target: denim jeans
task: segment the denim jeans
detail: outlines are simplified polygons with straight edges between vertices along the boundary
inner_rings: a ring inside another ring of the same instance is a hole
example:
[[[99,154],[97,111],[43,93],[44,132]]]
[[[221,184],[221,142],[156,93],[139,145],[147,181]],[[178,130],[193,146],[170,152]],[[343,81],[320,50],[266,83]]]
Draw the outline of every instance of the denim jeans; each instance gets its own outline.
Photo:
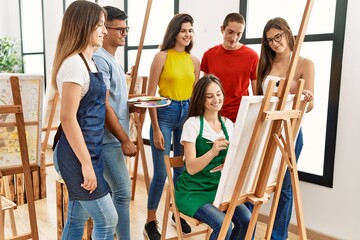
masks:
[[[118,222],[118,217],[110,195],[110,194],[105,195],[105,196],[95,200],[86,201],[74,200],[69,199],[68,206],[68,210],[66,222],[62,234],[62,240],[81,240],[84,230],[84,225],[90,216],[93,221],[94,225],[92,235],[92,239],[97,240],[114,240],[115,228]],[[57,148],[55,148],[53,156],[54,156],[53,160],[56,171],[61,175],[59,170],[58,163],[56,156],[56,152]]]
[[[279,201],[275,219],[272,234],[271,239],[278,240],[286,240],[288,237],[288,228],[290,221],[292,213],[293,199],[293,194],[290,173],[287,169],[285,175],[283,182]],[[303,137],[302,130],[301,127],[296,141],[295,148],[296,161],[298,161],[301,152],[303,147]]]
[[[92,239],[96,240],[100,239],[109,240],[114,240],[115,229],[118,219],[116,211],[112,203],[112,200],[109,194],[101,198],[94,200],[89,201],[69,200],[68,209],[68,213],[65,225],[62,234],[62,240],[74,240],[78,239],[81,240],[83,234],[85,221],[86,222],[90,216],[93,220],[94,226],[92,234]]]
[[[172,143],[175,156],[183,155],[183,148],[180,142],[183,124],[187,118],[189,107],[189,100],[181,101],[175,101],[173,100],[170,105],[162,108],[157,108],[157,114],[159,126],[164,138],[165,146],[165,150],[163,151],[158,149],[154,146],[153,131],[152,127],[150,127],[150,143],[152,152],[153,166],[154,171],[152,180],[150,185],[148,197],[148,204],[147,208],[150,210],[156,210],[158,206],[163,190],[164,184],[167,176],[166,173],[164,159],[164,155],[169,155],[171,146]],[[184,167],[179,168],[174,168],[174,173],[173,175],[174,183],[176,183],[179,176],[183,171]]]
[[[125,240],[130,240],[130,215],[131,187],[131,183],[129,174],[122,151],[121,147],[119,142],[113,143],[103,144],[101,159],[103,161],[104,169],[104,176],[110,187],[112,199],[118,215],[118,223],[116,227],[116,232],[118,239]]]
[[[225,213],[221,211],[212,204],[209,203],[204,205],[197,210],[194,215],[194,219],[195,218],[205,223],[211,227],[213,231],[210,237],[210,240],[216,240],[220,232],[225,217]],[[230,225],[225,240],[245,239],[246,233],[251,216],[251,211],[243,204],[236,207],[232,220],[234,227]]]

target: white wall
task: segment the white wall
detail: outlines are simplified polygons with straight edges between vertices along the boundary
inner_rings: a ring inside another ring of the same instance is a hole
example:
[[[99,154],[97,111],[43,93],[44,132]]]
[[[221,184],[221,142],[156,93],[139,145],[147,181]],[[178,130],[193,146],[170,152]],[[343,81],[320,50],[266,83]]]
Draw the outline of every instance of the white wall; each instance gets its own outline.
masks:
[[[359,142],[360,128],[359,124],[360,114],[360,109],[356,104],[360,102],[360,94],[354,92],[360,88],[360,82],[357,78],[358,76],[360,49],[358,28],[360,4],[359,0],[348,0],[348,5],[341,85],[338,123],[335,161],[334,182],[333,188],[329,188],[307,183],[301,182],[302,199],[306,226],[311,229],[337,238],[350,240],[358,239],[360,224],[360,204],[357,204],[360,196],[360,163],[359,159],[360,151]],[[230,12],[238,11],[240,1],[196,0],[198,1],[180,0],[180,12],[187,12],[193,16],[195,21],[194,27],[196,33],[193,54],[201,59],[202,54],[207,48],[221,42],[219,28],[225,15]],[[48,69],[51,64],[55,48],[57,36],[60,29],[62,10],[59,1],[45,0],[45,33]],[[19,36],[17,1],[0,0],[0,36]],[[99,3],[103,5],[112,4],[123,9],[123,1],[103,1]],[[149,149],[146,150],[149,169],[152,173],[151,155]],[[124,62],[121,50],[119,56],[120,61]],[[297,222],[294,215],[291,222]],[[266,207],[261,211],[266,214]]]

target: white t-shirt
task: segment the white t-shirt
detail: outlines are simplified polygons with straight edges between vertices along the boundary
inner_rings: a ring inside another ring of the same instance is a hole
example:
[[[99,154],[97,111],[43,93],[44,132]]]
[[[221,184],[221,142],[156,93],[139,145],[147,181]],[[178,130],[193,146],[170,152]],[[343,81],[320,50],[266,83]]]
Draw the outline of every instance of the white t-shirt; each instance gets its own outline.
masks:
[[[196,117],[192,117],[188,118],[186,122],[184,123],[183,128],[181,139],[181,144],[184,141],[195,143],[198,136],[199,136],[200,130],[200,117],[198,116]],[[204,119],[204,125],[203,130],[202,137],[207,139],[211,141],[215,141],[217,138],[221,137],[225,137],[223,130],[222,130],[218,133],[217,133],[211,128],[209,123],[207,122],[205,118]],[[224,122],[230,140],[233,130],[234,126],[233,122],[229,119],[224,117],[221,118]]]
[[[265,93],[266,90],[270,80],[274,80],[278,82],[283,78],[281,77],[268,75],[265,79],[265,80],[262,85],[263,92]],[[274,88],[274,92],[276,92],[278,90],[278,86],[275,86]]]
[[[81,57],[77,54],[75,55],[68,57],[70,58],[65,59],[61,65],[57,74],[57,83],[59,94],[62,95],[62,86],[64,82],[73,82],[78,84],[83,87],[82,88],[81,97],[83,97],[87,92],[89,88],[90,80],[89,72],[88,71],[84,62]]]

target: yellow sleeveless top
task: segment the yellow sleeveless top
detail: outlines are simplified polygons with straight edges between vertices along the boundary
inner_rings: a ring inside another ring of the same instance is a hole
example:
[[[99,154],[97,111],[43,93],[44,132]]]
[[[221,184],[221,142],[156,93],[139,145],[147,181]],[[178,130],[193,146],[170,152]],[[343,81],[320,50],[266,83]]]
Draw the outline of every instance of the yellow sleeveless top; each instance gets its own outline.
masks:
[[[193,90],[193,85],[195,81],[194,66],[193,62],[189,53],[185,52],[178,52],[170,48],[167,53],[167,57],[158,83],[159,87],[159,95],[165,97],[175,100],[180,101],[186,100],[190,98]]]

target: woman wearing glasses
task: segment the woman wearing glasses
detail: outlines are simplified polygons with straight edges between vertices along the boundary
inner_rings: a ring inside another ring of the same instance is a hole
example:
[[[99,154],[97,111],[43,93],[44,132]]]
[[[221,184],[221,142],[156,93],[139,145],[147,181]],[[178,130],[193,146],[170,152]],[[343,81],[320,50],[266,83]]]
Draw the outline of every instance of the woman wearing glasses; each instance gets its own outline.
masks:
[[[260,57],[257,72],[257,84],[254,93],[260,95],[264,93],[267,87],[269,80],[278,80],[285,78],[287,74],[294,45],[294,38],[290,28],[285,19],[278,17],[268,21],[264,28],[263,32]],[[271,239],[276,239],[278,240],[287,239],[288,233],[288,226],[291,218],[293,198],[290,175],[289,171],[287,169],[283,182],[282,188],[275,220]],[[312,61],[300,56],[296,67],[295,76],[291,83],[290,93],[294,93],[296,90],[299,83],[299,79],[304,79],[305,83],[303,93],[307,102],[309,102],[307,113],[313,109],[314,75],[314,66]],[[299,158],[303,145],[303,137],[301,129],[300,130],[296,141],[295,150],[296,159]]]

